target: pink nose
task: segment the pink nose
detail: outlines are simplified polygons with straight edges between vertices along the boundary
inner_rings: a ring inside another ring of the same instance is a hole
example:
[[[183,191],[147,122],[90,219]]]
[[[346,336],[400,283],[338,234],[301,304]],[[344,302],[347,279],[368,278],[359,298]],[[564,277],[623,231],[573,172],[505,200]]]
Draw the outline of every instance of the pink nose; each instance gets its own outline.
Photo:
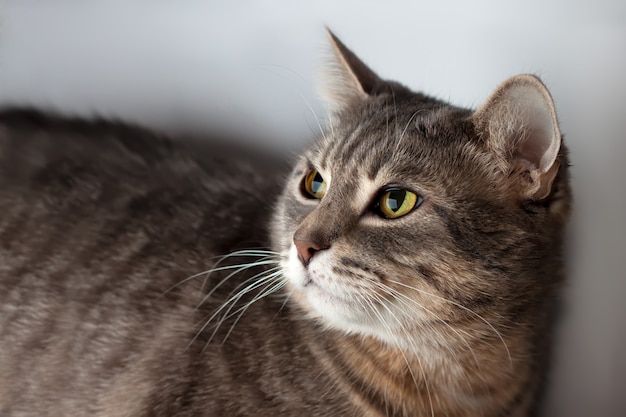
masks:
[[[307,266],[313,256],[318,252],[323,249],[318,243],[306,240],[301,240],[294,237],[294,243],[298,252],[298,256],[303,265]]]

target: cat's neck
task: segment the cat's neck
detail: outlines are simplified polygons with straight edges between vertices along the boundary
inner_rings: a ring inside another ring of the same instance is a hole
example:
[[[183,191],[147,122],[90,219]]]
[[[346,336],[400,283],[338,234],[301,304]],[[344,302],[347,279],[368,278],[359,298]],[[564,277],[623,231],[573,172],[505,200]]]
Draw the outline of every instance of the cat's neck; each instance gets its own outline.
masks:
[[[401,415],[424,416],[438,415],[453,416],[479,416],[499,409],[503,411],[525,400],[521,393],[513,391],[518,384],[510,384],[513,378],[519,379],[529,376],[528,361],[515,359],[528,355],[528,350],[523,346],[530,346],[518,334],[506,338],[506,346],[500,336],[481,338],[468,338],[456,348],[438,349],[434,346],[424,346],[416,353],[386,344],[374,338],[328,332],[322,343],[312,347],[313,352],[327,372],[334,374],[338,385],[352,396],[354,402],[359,404],[373,416],[390,416]],[[508,398],[508,404],[494,404],[494,397]]]

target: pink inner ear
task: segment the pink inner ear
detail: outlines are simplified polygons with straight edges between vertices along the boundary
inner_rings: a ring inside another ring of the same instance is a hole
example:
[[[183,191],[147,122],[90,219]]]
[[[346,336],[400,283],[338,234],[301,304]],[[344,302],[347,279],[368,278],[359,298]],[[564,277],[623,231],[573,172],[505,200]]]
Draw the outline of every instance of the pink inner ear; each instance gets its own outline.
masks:
[[[542,129],[535,127],[530,130],[514,152],[513,159],[516,160],[522,159],[528,162],[531,169],[542,169],[541,163],[544,156],[550,145],[551,141],[548,134]]]

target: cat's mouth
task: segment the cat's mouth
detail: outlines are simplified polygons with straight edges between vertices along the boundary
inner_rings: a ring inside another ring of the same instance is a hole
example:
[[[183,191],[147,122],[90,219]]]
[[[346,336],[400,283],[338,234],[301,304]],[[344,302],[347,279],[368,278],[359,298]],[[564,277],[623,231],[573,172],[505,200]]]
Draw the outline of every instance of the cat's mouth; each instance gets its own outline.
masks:
[[[283,269],[292,291],[292,299],[307,311],[327,325],[339,330],[350,332],[359,332],[378,337],[384,340],[389,340],[388,331],[389,325],[380,326],[384,313],[377,312],[378,306],[381,301],[380,297],[372,296],[372,288],[368,288],[365,284],[352,282],[350,277],[339,274],[333,268],[334,260],[331,252],[326,251],[318,254],[305,267],[298,257],[297,250],[292,246],[289,255],[284,258]]]
[[[321,297],[327,299],[333,299],[337,300],[342,298],[338,297],[334,294],[325,289],[323,285],[320,285],[312,279],[309,279],[304,288],[310,298],[311,296],[316,297]]]
[[[313,280],[310,273],[307,271],[305,271],[304,279],[303,283],[303,287],[305,288],[311,286],[315,286],[317,285]]]
[[[297,256],[297,252],[293,246],[284,266],[285,275],[289,281],[297,290],[302,292],[309,300],[320,298],[327,301],[350,303],[352,298],[349,293],[349,289],[345,288],[331,271],[329,266],[332,262],[329,255],[325,254],[320,254],[317,259],[312,260],[307,266],[304,266]]]
[[[337,303],[338,302],[345,304],[352,304],[352,297],[351,297],[343,291],[334,291],[318,279],[314,279],[308,271],[307,272],[303,288],[305,290],[309,298],[319,298]]]

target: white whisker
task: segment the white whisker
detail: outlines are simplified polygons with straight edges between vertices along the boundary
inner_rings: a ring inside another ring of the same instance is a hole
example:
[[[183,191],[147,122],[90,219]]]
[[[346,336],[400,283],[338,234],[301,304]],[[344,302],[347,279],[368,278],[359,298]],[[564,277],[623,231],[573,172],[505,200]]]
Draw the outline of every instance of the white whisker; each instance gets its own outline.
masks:
[[[394,320],[398,323],[400,331],[404,334],[407,342],[413,346],[413,355],[417,361],[418,365],[420,369],[427,393],[429,399],[429,403],[431,411],[431,417],[434,417],[434,407],[431,392],[425,372],[418,354],[418,350],[409,334],[403,324],[393,312],[385,305],[384,301],[377,294],[372,293],[378,304],[384,307]],[[393,338],[394,334],[388,324],[370,300],[364,299]],[[410,374],[417,392],[419,395],[419,385],[409,361],[402,349],[398,349],[403,358],[407,366],[407,368]]]
[[[278,256],[279,254],[273,251],[265,250],[239,250],[231,253],[227,255],[219,256],[212,258],[219,258],[211,269],[197,273],[187,277],[165,290],[161,295],[162,296],[183,284],[200,276],[207,275],[205,282],[209,275],[214,272],[241,267],[245,265],[250,265],[247,267],[252,267],[258,265],[257,263],[243,264],[231,265],[223,267],[217,267],[220,263],[229,258],[237,256],[254,256],[267,255],[262,260],[268,259],[273,256]]]
[[[199,308],[209,300],[218,289],[231,279],[252,268],[259,267],[263,269],[242,281],[232,290],[223,303],[211,313],[201,326],[187,346],[189,348],[207,328],[211,323],[215,326],[207,342],[207,346],[214,337],[222,324],[227,320],[238,315],[228,332],[224,340],[229,336],[244,312],[248,309],[251,304],[272,293],[279,290],[285,283],[282,277],[282,270],[278,264],[280,256],[277,252],[267,250],[251,249],[236,251],[220,257],[215,263],[213,268],[186,278],[167,291],[193,279],[201,276],[205,277],[201,290],[202,293],[212,273],[228,272],[226,276],[214,285],[202,298],[197,304],[195,309]],[[236,257],[255,257],[259,259],[246,263],[220,266],[225,260]],[[263,289],[242,307],[234,309],[238,302],[247,294],[260,288]],[[215,321],[217,317],[221,318]]]
[[[225,316],[225,319],[232,317],[236,314],[239,313],[237,317],[233,322],[229,330],[223,339],[222,344],[226,341],[241,318],[248,308],[254,303],[267,296],[272,294],[281,289],[285,286],[286,282],[284,281],[272,282],[270,281],[254,298],[236,311]],[[281,275],[281,272],[277,272],[273,278]]]
[[[255,267],[267,265],[272,265],[276,264],[276,261],[271,261],[261,261],[247,264],[239,265],[235,265],[231,267],[224,267],[218,270],[229,270],[235,267],[238,268],[230,273],[214,286],[201,300],[196,307],[196,309],[198,308],[208,300],[222,285],[233,277],[246,270]],[[258,274],[251,277],[254,278],[260,275]],[[212,270],[209,272],[215,272],[216,270]],[[203,282],[203,288],[205,285]]]
[[[480,365],[473,349],[467,340],[467,333],[465,336],[457,329],[456,329],[436,314],[434,312],[418,302],[393,288],[384,285],[378,282],[374,282],[377,287],[392,297],[417,315],[421,314],[422,310],[432,315],[436,320],[440,322],[451,331],[458,336],[461,341],[469,350],[473,357],[478,369],[480,370]],[[449,343],[444,343],[443,345],[452,355],[456,357],[456,355],[449,346]],[[429,325],[434,333],[438,333],[435,328]]]
[[[209,340],[210,341],[213,337],[223,322],[225,321],[237,302],[246,294],[260,287],[275,278],[275,274],[279,274],[281,272],[274,272],[267,276],[263,275],[270,271],[263,271],[249,278],[239,285],[229,296],[226,301],[221,304],[219,308],[215,310],[199,331],[198,334],[202,333],[211,322],[226,308],[227,308],[222,317],[216,324],[214,331]],[[249,282],[253,282],[237,292],[236,290]]]
[[[307,107],[309,111],[313,116],[319,130],[318,132],[312,132],[315,133],[320,133],[325,140],[327,140],[324,129],[314,109],[310,102],[302,92],[301,90],[292,84],[288,84],[291,91],[296,93],[298,97],[302,100]],[[299,74],[289,68],[275,65],[263,65],[259,67],[280,78],[280,74],[273,69],[277,68],[286,71],[296,76],[301,80],[306,82],[306,80]]]
[[[459,337],[459,339],[463,342],[470,352],[479,370],[480,370],[479,362],[472,347],[463,335],[453,327],[435,314],[429,309],[412,299],[392,288],[387,287],[380,283],[375,281],[371,281],[387,294],[394,297],[394,301],[399,301],[406,308],[417,315],[421,314],[420,309],[429,313],[446,326]],[[443,347],[447,350],[459,366],[459,368],[463,373],[466,382],[471,392],[473,393],[473,388],[460,361],[456,352],[452,350],[449,343],[442,343]],[[376,295],[375,295],[378,301],[392,314],[388,307],[384,305],[385,300]],[[439,332],[430,323],[425,323],[431,330],[435,334],[439,335]],[[406,330],[405,333],[409,337],[408,333]],[[416,349],[414,345],[412,346]]]
[[[483,317],[479,314],[468,308],[458,303],[448,299],[429,292],[403,283],[395,280],[390,280],[389,282],[396,284],[421,293],[425,295],[430,296],[451,304],[463,310],[468,312],[476,317],[487,325],[496,335],[500,340],[504,347],[507,353],[509,364],[512,370],[513,363],[509,348],[501,334],[496,328]]]

